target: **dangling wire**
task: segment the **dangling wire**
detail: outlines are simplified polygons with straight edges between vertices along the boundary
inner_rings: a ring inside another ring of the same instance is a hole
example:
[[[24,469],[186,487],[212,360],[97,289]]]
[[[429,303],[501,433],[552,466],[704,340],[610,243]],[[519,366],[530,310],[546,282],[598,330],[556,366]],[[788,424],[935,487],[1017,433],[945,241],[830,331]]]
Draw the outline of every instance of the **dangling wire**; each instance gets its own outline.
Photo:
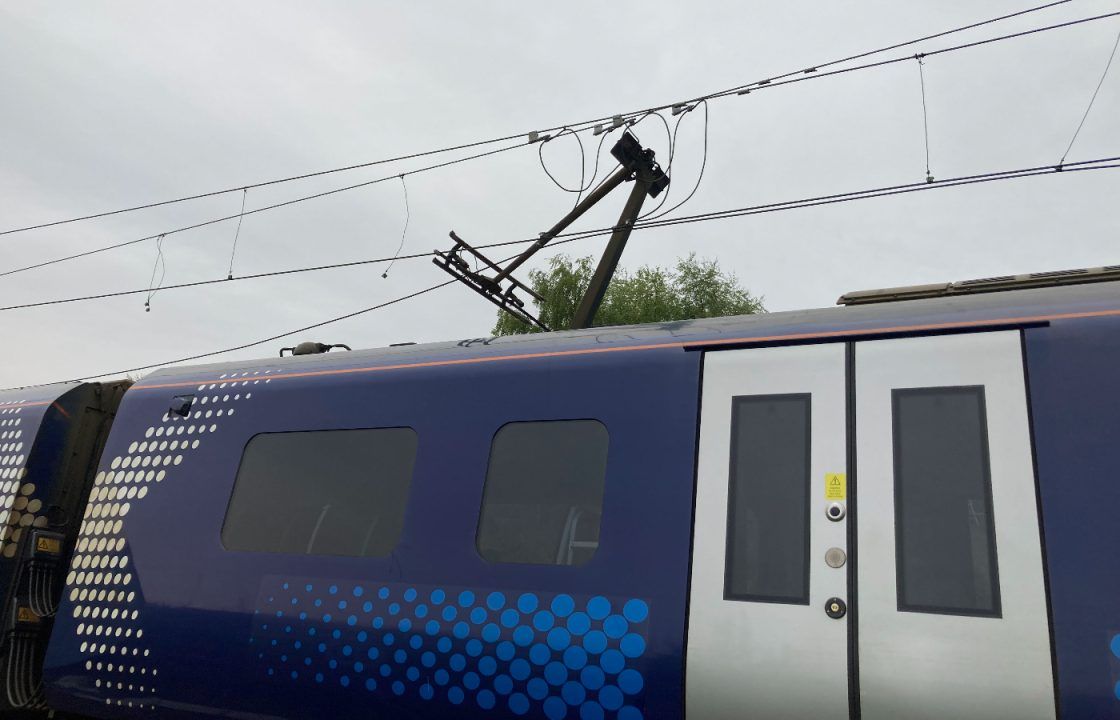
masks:
[[[387,278],[388,273],[397,259],[403,247],[405,241],[410,218],[410,213],[407,187],[404,174],[400,174],[399,178],[402,184],[405,210],[405,219],[400,242],[395,254],[388,266],[382,274],[383,279]]]
[[[542,140],[538,145],[538,156],[541,167],[552,182],[564,192],[575,193],[577,197],[574,205],[578,205],[582,195],[589,187],[585,185],[586,177],[586,158],[584,144],[578,133],[568,128],[564,128],[554,136]],[[543,158],[543,149],[546,143],[569,134],[576,140],[580,153],[580,180],[577,188],[568,188],[558,181],[548,168]],[[599,159],[597,154],[596,163]]]
[[[1109,58],[1101,77],[1092,95],[1088,105],[1070,141],[1057,166],[1060,171],[1079,134],[1092,108],[1101,87],[1109,71],[1118,47],[1120,47],[1120,32],[1118,34]]]
[[[924,54],[918,54],[914,56],[918,63],[920,79],[922,103],[925,145],[926,161],[926,182],[931,184],[934,180],[930,168],[930,155],[928,125],[928,118],[924,78]]]
[[[635,127],[651,116],[655,117],[660,120],[665,130],[670,146],[672,143],[672,134],[670,130],[668,122],[660,111],[648,111],[639,117],[631,121],[626,124],[627,129],[632,133],[637,141],[641,144],[640,139],[635,129]],[[670,147],[670,157],[672,152]]]
[[[150,300],[154,295],[162,286],[166,272],[166,267],[165,258],[162,249],[162,243],[165,236],[160,234],[156,240],[157,254],[149,284],[149,288],[145,302],[145,311],[150,313]],[[160,270],[160,277],[158,285],[154,285],[157,268]]]
[[[701,184],[704,174],[708,157],[708,142],[709,108],[707,100],[703,100],[700,104],[702,104],[704,109],[703,148],[702,164],[696,181],[692,189],[684,199],[668,209],[658,213],[655,215],[651,213],[646,219],[653,220],[663,217],[673,212],[681,207],[691,200],[698,190]],[[671,155],[670,166],[675,155],[675,131],[674,133],[674,151]],[[678,120],[678,126],[684,116],[683,113]],[[656,210],[660,208],[660,204]]]
[[[581,201],[583,192],[594,189],[596,180],[599,172],[599,166],[603,144],[609,134],[613,132],[614,128],[607,128],[601,134],[595,155],[595,160],[592,174],[586,185],[581,187],[581,191],[577,194],[576,205]]]
[[[683,110],[677,119],[669,136],[669,157],[668,162],[664,169],[666,175],[671,176],[671,171],[676,152],[678,131],[685,116],[698,106],[692,105]],[[651,216],[660,217],[657,213],[666,203],[673,187],[671,182],[661,194],[661,198],[656,206],[639,216],[639,220],[649,219]],[[668,124],[664,117],[659,115],[665,124],[668,132]],[[707,112],[706,100],[705,102],[705,112]]]
[[[227,279],[232,281],[233,277],[232,272],[239,234],[244,215],[247,196],[247,188],[243,188],[243,198],[241,211],[238,217],[238,223],[232,248]]]

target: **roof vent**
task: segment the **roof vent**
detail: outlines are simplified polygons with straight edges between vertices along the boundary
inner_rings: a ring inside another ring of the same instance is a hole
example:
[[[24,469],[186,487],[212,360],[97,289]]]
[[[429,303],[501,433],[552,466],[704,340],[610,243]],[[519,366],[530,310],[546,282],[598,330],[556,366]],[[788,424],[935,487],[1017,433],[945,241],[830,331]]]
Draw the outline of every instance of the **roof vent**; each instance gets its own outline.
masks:
[[[1102,267],[1041,272],[1028,274],[1003,276],[954,282],[859,291],[844,294],[837,301],[837,305],[856,305],[972,294],[1095,282],[1120,281],[1120,265]]]
[[[326,344],[310,341],[300,343],[293,347],[281,348],[280,353],[280,357],[284,357],[286,351],[295,356],[317,354],[325,353],[336,348],[341,348],[350,351],[351,349],[348,345],[342,344]]]

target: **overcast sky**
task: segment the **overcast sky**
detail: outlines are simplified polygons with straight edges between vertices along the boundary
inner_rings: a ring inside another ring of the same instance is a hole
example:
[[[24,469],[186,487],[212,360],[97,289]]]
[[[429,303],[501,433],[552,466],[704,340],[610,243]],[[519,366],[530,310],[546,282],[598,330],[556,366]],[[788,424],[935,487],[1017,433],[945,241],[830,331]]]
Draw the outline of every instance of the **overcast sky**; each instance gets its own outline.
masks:
[[[706,2],[433,3],[157,2],[34,3],[0,0],[0,230],[556,125],[670,102],[1025,8],[1030,0],[812,3]],[[668,264],[691,252],[718,260],[774,311],[831,305],[848,290],[1120,263],[1120,169],[1011,181],[634,233],[622,264]],[[375,265],[157,293],[145,313],[145,295],[0,313],[0,387],[41,383],[138,366],[248,342],[368,306],[439,282],[447,276],[425,259],[398,263],[385,280]],[[687,214],[923,180],[926,174],[918,64],[907,62],[712,102],[707,170]],[[1085,108],[1120,28],[1116,18],[925,60],[932,173],[939,178],[1058,162]],[[404,253],[447,247],[449,229],[478,244],[534,236],[564,214],[573,202],[542,173],[534,146],[407,178],[411,213]],[[405,211],[401,183],[393,181],[244,218],[233,273],[237,275],[392,255],[400,240]],[[484,336],[494,324],[494,308],[464,287],[453,286],[401,305],[218,359],[272,356],[282,346],[309,339],[367,347]],[[242,197],[237,193],[157,209],[0,237],[0,271],[238,212]],[[150,241],[73,262],[0,278],[0,305],[147,287],[157,252]],[[166,284],[226,277],[236,220],[166,238]],[[1120,155],[1120,69],[1113,67],[1069,160]],[[890,57],[1120,9],[1115,1],[1077,0],[1066,5],[884,55]],[[246,209],[431,164],[426,158],[249,191]],[[672,174],[677,199],[694,183],[702,155],[702,114],[697,110],[681,126]],[[567,184],[579,181],[578,148],[567,137],[544,148],[551,168]],[[620,189],[572,229],[611,225],[626,197]],[[653,117],[636,128],[641,140],[667,159],[666,132]],[[599,254],[602,238],[566,245],[564,253]]]

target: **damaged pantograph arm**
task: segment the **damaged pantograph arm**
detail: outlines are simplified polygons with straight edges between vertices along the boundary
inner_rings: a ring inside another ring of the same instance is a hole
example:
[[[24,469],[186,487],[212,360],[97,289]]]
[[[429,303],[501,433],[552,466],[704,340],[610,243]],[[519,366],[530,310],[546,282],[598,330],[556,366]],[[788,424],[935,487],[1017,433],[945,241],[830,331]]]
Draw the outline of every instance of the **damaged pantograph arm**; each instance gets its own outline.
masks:
[[[573,328],[587,325],[593,317],[614,269],[626,238],[636,219],[645,196],[655,197],[668,186],[669,178],[656,163],[653,150],[643,148],[631,133],[626,131],[610,152],[622,166],[540,237],[526,250],[503,267],[491,260],[452,231],[453,247],[446,251],[435,251],[434,263],[513,317],[543,330],[550,330],[541,320],[527,309],[525,300],[517,294],[521,290],[539,303],[544,300],[528,286],[514,278],[512,273],[576,220],[622,183],[637,179],[637,184],[615,228],[610,245],[613,260],[607,263],[609,270],[602,261],[580,307],[585,325],[573,324]],[[474,259],[473,268],[468,256]]]
[[[549,330],[541,321],[526,309],[524,301],[516,295],[515,290],[521,290],[530,295],[539,302],[543,299],[528,286],[509,276],[503,278],[508,282],[504,285],[498,277],[503,269],[459,237],[452,230],[449,234],[455,244],[452,249],[445,251],[435,250],[434,263],[493,303],[498,307],[516,318],[544,330]],[[481,271],[474,271],[464,257],[464,253],[468,254],[497,274],[492,278]]]

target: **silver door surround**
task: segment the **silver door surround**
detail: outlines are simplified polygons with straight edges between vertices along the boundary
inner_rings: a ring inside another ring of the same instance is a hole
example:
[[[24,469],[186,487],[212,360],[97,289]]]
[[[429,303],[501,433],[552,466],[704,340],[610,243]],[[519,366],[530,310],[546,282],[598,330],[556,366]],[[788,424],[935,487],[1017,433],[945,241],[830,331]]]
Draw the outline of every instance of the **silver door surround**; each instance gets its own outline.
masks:
[[[709,352],[705,358],[686,672],[686,714],[687,718],[849,718],[848,670],[858,671],[858,696],[850,699],[862,718],[1054,718],[1056,714],[1039,527],[1019,332],[999,332]],[[896,586],[892,390],[976,386],[984,392],[990,460],[991,507],[1001,602],[996,618],[900,610]],[[731,397],[809,392],[812,401],[810,551],[809,606],[727,600],[722,597],[727,530]],[[826,495],[824,473],[847,473],[847,450],[854,452],[851,496],[840,500]],[[847,573],[855,571],[855,596],[848,598]],[[856,534],[849,550],[845,535],[849,529]],[[853,414],[855,434],[848,439],[848,424]],[[858,668],[849,668],[849,652],[858,659]],[[845,352],[853,364],[845,368]]]

